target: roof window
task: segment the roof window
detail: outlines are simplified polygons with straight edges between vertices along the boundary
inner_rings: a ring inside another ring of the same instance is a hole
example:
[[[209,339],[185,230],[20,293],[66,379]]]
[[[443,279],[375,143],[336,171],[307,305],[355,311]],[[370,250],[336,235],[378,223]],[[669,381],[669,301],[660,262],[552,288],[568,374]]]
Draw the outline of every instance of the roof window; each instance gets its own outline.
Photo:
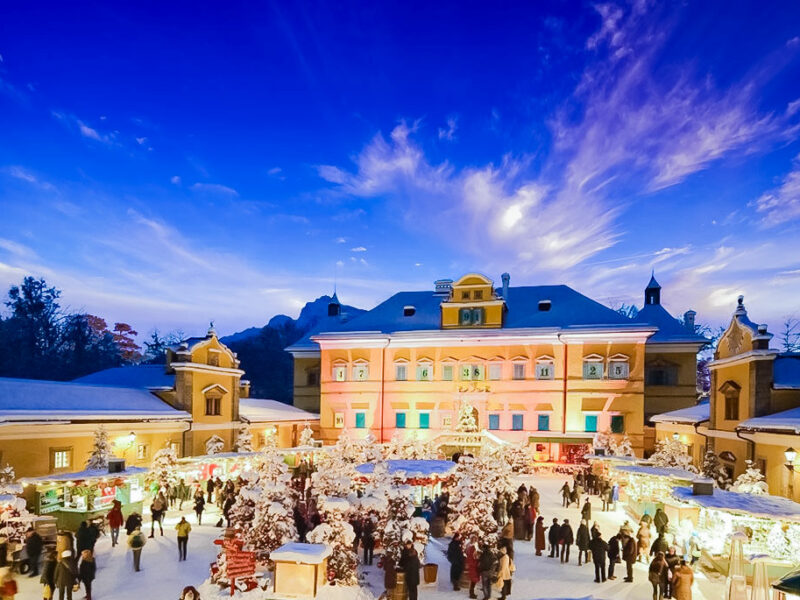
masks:
[[[545,312],[550,310],[551,308],[551,301],[549,300],[540,300],[538,304],[538,307],[539,311]]]
[[[414,316],[416,312],[416,308],[413,306],[404,306],[403,311],[403,316],[405,317],[409,317]]]

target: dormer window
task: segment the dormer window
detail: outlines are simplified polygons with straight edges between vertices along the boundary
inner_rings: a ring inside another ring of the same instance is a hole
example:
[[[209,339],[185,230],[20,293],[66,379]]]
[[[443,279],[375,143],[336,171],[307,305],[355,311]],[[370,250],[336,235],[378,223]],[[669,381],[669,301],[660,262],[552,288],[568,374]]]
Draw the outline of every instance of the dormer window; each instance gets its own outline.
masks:
[[[353,369],[353,379],[356,381],[367,381],[369,378],[369,363],[364,360],[356,360]]]
[[[483,298],[483,291],[481,290],[475,290],[473,294],[473,298],[476,300],[482,300]]]
[[[618,354],[611,357],[609,361],[609,370],[608,375],[610,379],[625,380],[629,378],[629,366],[628,357],[622,354]]]
[[[345,361],[338,361],[334,363],[332,374],[332,379],[337,382],[342,382],[347,380],[347,367]]]
[[[470,298],[470,292],[468,291],[462,291],[461,294],[461,299],[464,300],[469,300]]]
[[[221,415],[221,408],[223,396],[228,392],[222,385],[214,384],[203,389],[202,392],[205,397],[205,414],[208,416],[217,416]]]
[[[603,357],[598,355],[590,355],[585,357],[584,356],[583,367],[583,379],[602,379],[604,372]]]
[[[413,306],[405,306],[403,309],[403,316],[406,317],[410,317],[414,316],[416,312],[416,308]]]
[[[538,310],[542,312],[545,312],[550,311],[551,307],[551,301],[549,300],[541,300],[538,304]]]

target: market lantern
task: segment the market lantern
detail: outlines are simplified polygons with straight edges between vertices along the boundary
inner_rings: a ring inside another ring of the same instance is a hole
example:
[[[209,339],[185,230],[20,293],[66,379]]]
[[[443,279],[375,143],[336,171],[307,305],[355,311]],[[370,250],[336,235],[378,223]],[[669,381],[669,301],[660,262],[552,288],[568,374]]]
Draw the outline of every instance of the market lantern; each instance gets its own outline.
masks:
[[[751,600],[770,600],[771,596],[771,589],[768,572],[768,562],[770,559],[768,555],[760,554],[751,556],[750,561],[753,565],[753,572]]]

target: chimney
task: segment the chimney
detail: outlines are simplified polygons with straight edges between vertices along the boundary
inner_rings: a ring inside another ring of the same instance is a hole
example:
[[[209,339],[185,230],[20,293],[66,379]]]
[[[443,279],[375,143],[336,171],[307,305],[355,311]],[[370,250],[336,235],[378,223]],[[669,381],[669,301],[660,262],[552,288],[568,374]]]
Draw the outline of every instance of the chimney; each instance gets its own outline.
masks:
[[[689,310],[684,313],[684,324],[686,328],[692,332],[695,332],[695,322],[696,312],[692,310]]]
[[[510,275],[506,272],[501,275],[502,285],[502,295],[503,299],[507,301],[509,292]]]

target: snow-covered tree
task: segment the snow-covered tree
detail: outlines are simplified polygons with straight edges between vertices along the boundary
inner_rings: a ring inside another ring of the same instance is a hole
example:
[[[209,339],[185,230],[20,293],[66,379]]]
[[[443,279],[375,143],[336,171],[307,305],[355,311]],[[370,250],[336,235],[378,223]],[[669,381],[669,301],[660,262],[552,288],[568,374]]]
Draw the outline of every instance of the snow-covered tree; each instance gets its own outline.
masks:
[[[317,495],[345,497],[353,490],[358,474],[356,466],[375,459],[375,453],[380,452],[373,440],[352,440],[345,429],[339,437],[335,445],[319,457],[317,464],[317,470],[312,475],[312,487]]]
[[[746,469],[735,481],[730,489],[735,492],[757,495],[768,495],[768,487],[763,474],[758,468],[756,468],[751,460],[746,460]]]
[[[205,446],[207,455],[214,455],[218,454],[222,452],[224,448],[224,441],[222,438],[215,434],[207,440]]]
[[[14,468],[7,463],[4,467],[0,468],[0,495],[17,495],[23,493],[23,486],[17,482]]]
[[[300,447],[310,447],[314,446],[315,440],[313,436],[313,431],[307,422],[304,428],[301,432],[298,441]]]
[[[593,449],[597,449],[604,450],[606,454],[612,454],[611,450],[612,448],[612,439],[607,431],[597,431],[594,436],[592,445]]]
[[[253,436],[250,430],[249,425],[245,423],[241,423],[238,430],[237,437],[236,448],[237,452],[250,452],[253,450],[252,445]]]
[[[632,444],[630,439],[627,434],[623,434],[620,438],[612,440],[611,453],[615,456],[634,456]]]
[[[10,541],[20,543],[24,541],[25,533],[35,517],[27,511],[26,502],[23,498],[15,498],[3,503],[5,504],[0,509],[0,536]],[[0,495],[15,496],[23,492],[23,486],[17,482],[14,468],[7,464],[0,469]]]
[[[323,498],[319,508],[323,522],[307,534],[307,540],[311,543],[328,544],[333,551],[328,559],[328,566],[331,582],[341,585],[354,585],[358,582],[356,576],[357,556],[353,549],[353,542],[355,538],[355,532],[347,520],[347,516],[351,508],[349,502],[343,498],[331,497]]]
[[[606,455],[619,456],[634,456],[632,444],[627,434],[618,435],[605,431],[600,431],[595,434],[592,446],[595,449],[600,449],[605,450]]]
[[[770,530],[766,542],[767,548],[771,557],[777,559],[781,559],[786,557],[790,550],[790,546],[785,533],[784,526],[780,521],[776,521]]]
[[[707,450],[703,462],[701,469],[701,474],[705,477],[713,480],[718,487],[722,489],[727,489],[731,482],[727,472],[724,467],[719,458],[713,450]]]
[[[530,451],[530,447],[524,440],[518,444],[507,446],[502,449],[502,456],[514,473],[530,473],[532,464],[532,457]]]
[[[507,463],[495,456],[487,454],[475,457],[461,456],[455,474],[456,481],[451,493],[450,506],[457,516],[453,524],[453,529],[461,534],[463,539],[468,539],[473,534],[494,548],[498,539],[498,524],[494,517],[494,502],[498,493],[512,492],[514,488],[511,482],[511,472]]]
[[[438,458],[438,453],[434,445],[429,442],[422,440],[414,431],[406,432],[399,430],[394,433],[390,442],[384,446],[384,458],[391,459],[425,460]]]
[[[678,468],[697,473],[697,469],[692,463],[692,457],[687,453],[686,448],[680,441],[670,437],[668,437],[656,443],[656,452],[650,457],[650,461],[654,466]]]
[[[177,481],[176,469],[178,464],[176,452],[174,448],[168,446],[157,451],[154,456],[148,476],[149,481],[155,481],[161,489],[176,485]]]
[[[458,420],[456,430],[462,432],[474,432],[478,431],[478,426],[474,414],[474,409],[468,400],[462,400],[460,403],[458,413]]]
[[[101,425],[94,433],[94,442],[93,449],[86,464],[86,468],[92,470],[104,470],[108,468],[109,459],[114,455],[108,438],[108,434],[104,426]]]

